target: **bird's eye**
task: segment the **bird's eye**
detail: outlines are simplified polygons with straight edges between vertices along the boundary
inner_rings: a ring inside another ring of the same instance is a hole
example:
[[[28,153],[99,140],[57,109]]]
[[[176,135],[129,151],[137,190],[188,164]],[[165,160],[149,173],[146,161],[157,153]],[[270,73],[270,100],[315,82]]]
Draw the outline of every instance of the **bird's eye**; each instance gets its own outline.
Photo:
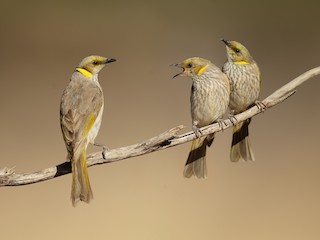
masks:
[[[235,52],[238,53],[241,51],[239,49],[235,49]]]
[[[188,68],[192,68],[193,67],[192,63],[189,63],[187,66]]]
[[[98,62],[96,61],[93,62],[94,65],[98,65]]]

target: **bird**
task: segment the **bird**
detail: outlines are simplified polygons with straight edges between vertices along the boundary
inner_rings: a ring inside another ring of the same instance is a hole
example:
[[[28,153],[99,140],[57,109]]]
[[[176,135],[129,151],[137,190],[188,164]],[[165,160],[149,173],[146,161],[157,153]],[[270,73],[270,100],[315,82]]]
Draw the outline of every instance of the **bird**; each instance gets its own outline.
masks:
[[[193,176],[200,179],[207,177],[206,160],[206,148],[211,146],[214,139],[214,134],[210,134],[206,136],[201,136],[201,132],[199,128],[218,122],[222,128],[221,119],[228,109],[230,89],[229,81],[225,74],[216,66],[208,60],[198,57],[193,57],[185,60],[180,63],[170,65],[182,68],[182,72],[175,75],[173,78],[180,76],[185,76],[192,79],[191,95],[190,100],[191,108],[192,128],[197,138],[192,141],[191,148],[183,173],[184,177],[189,178]]]
[[[261,87],[261,79],[259,67],[246,47],[237,41],[232,41],[221,39],[226,45],[227,59],[222,68],[222,70],[227,76],[230,82],[231,90],[229,107],[231,111],[231,116],[230,120],[234,119],[234,115],[244,111],[256,104],[260,108],[264,108],[263,104],[258,101]],[[233,162],[237,162],[241,159],[245,161],[249,160],[254,161],[255,159],[249,139],[249,125],[252,119],[250,118],[233,126],[233,136],[230,153],[230,160]]]
[[[71,161],[72,175],[72,181],[71,200],[73,207],[80,201],[89,203],[93,196],[92,190],[90,185],[87,168],[86,157],[86,152],[88,144],[95,144],[94,141],[98,133],[101,123],[104,105],[104,97],[102,89],[98,81],[98,73],[109,63],[116,61],[114,58],[107,58],[95,55],[84,58],[75,69],[71,77],[69,82],[63,92],[60,105],[60,123],[63,137],[68,153],[67,160]]]

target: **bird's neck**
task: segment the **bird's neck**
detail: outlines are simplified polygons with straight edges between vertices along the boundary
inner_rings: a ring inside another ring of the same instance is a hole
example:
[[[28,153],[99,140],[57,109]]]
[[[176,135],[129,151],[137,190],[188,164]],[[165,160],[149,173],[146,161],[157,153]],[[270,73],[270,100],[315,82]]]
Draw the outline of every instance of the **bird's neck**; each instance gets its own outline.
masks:
[[[233,59],[230,57],[228,57],[228,61],[232,63],[234,63],[240,65],[245,65],[253,63],[253,59],[249,58],[241,59]]]
[[[88,78],[94,77],[93,76],[93,74],[87,70],[83,68],[76,68],[76,71],[80,72],[81,74]]]

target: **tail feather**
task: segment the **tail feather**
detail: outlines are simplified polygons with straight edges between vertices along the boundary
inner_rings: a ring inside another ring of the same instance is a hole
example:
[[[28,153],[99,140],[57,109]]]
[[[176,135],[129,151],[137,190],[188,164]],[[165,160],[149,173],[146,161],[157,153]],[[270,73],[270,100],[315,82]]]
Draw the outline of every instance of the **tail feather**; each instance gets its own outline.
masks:
[[[233,137],[231,149],[230,154],[230,158],[232,162],[238,162],[241,158],[245,161],[249,161],[249,160],[253,161],[255,160],[254,156],[249,139],[249,132],[248,128],[251,121],[251,119],[248,119],[243,122],[238,124],[233,127]]]
[[[76,205],[79,201],[79,200],[84,202],[89,203],[93,196],[92,190],[90,185],[87,167],[86,162],[86,148],[85,146],[82,152],[81,152],[79,157],[77,158],[74,157],[72,161],[72,184],[71,199],[73,206],[77,206]]]
[[[213,140],[213,136],[209,135],[211,136],[206,136],[193,140],[191,147],[191,151],[190,151],[184,170],[184,174],[183,172],[184,177],[189,178],[194,175],[195,177],[200,178],[205,178],[207,177],[206,158],[205,160],[206,154],[206,148],[211,145]]]

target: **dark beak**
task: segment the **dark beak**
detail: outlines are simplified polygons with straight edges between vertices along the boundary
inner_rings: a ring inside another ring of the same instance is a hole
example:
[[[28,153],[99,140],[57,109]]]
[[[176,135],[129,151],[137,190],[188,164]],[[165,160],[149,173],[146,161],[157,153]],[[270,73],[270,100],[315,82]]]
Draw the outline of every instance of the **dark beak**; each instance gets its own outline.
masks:
[[[228,47],[230,45],[230,41],[226,40],[222,38],[221,37],[221,41],[224,42]]]
[[[180,63],[175,63],[177,64],[171,64],[170,66],[174,67],[178,67],[183,69],[184,71],[184,69],[181,65]],[[172,79],[181,75],[183,72],[179,73],[173,76]]]
[[[107,58],[105,62],[105,64],[112,63],[110,62],[114,62],[117,60],[113,58]]]

